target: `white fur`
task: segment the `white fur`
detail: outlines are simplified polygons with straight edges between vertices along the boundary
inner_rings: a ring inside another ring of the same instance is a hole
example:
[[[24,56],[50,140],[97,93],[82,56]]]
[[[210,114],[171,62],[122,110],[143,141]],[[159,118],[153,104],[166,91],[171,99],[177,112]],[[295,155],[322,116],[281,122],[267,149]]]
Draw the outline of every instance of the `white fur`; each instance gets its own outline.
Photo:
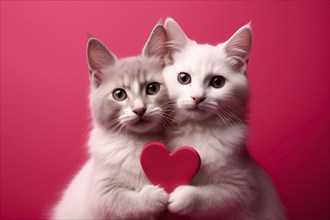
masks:
[[[169,196],[163,189],[157,186],[151,185],[144,173],[140,164],[140,155],[143,147],[150,142],[163,140],[162,134],[168,119],[166,115],[167,92],[165,87],[161,85],[157,94],[147,93],[147,85],[156,82],[163,85],[161,70],[163,66],[159,52],[154,49],[159,43],[164,44],[166,34],[163,26],[157,25],[147,43],[144,54],[140,56],[118,60],[101,42],[96,39],[89,40],[87,53],[92,82],[92,86],[90,100],[94,123],[88,144],[90,158],[74,178],[64,192],[60,200],[53,210],[52,219],[154,219],[167,207]],[[127,95],[125,99],[119,101],[114,92],[119,88],[124,90]],[[135,109],[145,108],[145,114],[138,115]],[[163,105],[158,100],[164,101]]]
[[[127,133],[112,134],[103,129],[95,125],[90,138],[89,144],[91,157],[75,177],[63,194],[62,198],[55,208],[52,218],[55,219],[151,219],[156,217],[159,213],[165,209],[168,203],[168,194],[161,188],[151,185],[147,179],[140,165],[140,154],[143,146],[152,141],[159,141],[162,137],[156,135],[152,137],[148,136],[127,136]]]
[[[154,218],[158,214],[165,209],[168,201],[168,195],[164,190],[156,186],[152,186],[146,178],[142,170],[139,160],[142,147],[151,140],[147,138],[128,139],[124,136],[107,134],[101,129],[95,128],[90,136],[89,146],[91,146],[91,155],[94,155],[83,167],[70,184],[64,193],[63,198],[54,210],[53,219],[125,219]],[[154,137],[157,139],[161,137]]]
[[[189,186],[179,186],[170,196],[168,209],[174,213],[187,216],[191,219],[225,219],[277,220],[286,219],[283,210],[273,186],[269,178],[250,156],[247,151],[245,143],[247,137],[248,127],[245,121],[245,115],[247,111],[248,91],[248,82],[245,74],[246,68],[246,62],[250,49],[248,32],[249,26],[245,26],[233,36],[243,37],[243,43],[236,37],[230,38],[235,40],[234,45],[229,45],[231,41],[215,46],[201,45],[187,38],[181,29],[172,19],[168,19],[165,24],[171,43],[174,47],[172,57],[174,63],[163,70],[165,81],[168,88],[170,98],[174,99],[177,107],[174,119],[177,126],[168,132],[169,139],[168,146],[172,151],[181,146],[193,146],[201,156],[201,168]],[[209,86],[210,78],[215,75],[220,75],[226,78],[225,85],[219,89]],[[191,74],[191,83],[183,85],[178,82],[177,77],[180,72],[185,72]],[[198,105],[199,110],[190,111],[196,106],[192,97],[206,97],[205,101]],[[218,113],[219,108],[224,102],[227,107]],[[232,66],[233,62],[241,62],[242,65]],[[228,55],[229,52],[236,55],[233,57]],[[229,48],[233,51],[225,51]],[[235,48],[237,44],[240,48]]]

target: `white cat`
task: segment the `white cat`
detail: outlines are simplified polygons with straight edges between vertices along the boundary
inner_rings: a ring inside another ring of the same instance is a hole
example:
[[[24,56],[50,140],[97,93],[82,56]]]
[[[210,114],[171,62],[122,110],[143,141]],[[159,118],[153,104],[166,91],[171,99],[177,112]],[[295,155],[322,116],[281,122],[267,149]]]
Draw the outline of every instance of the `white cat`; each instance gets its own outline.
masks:
[[[157,217],[159,213],[167,208],[169,195],[160,187],[151,185],[144,173],[140,164],[140,154],[144,145],[152,141],[161,141],[163,137],[163,132],[169,120],[169,107],[167,91],[163,81],[162,72],[166,50],[164,46],[166,42],[166,33],[163,25],[156,25],[144,48],[142,56],[118,59],[97,39],[88,40],[87,55],[91,76],[91,88],[90,101],[93,117],[93,127],[88,144],[91,157],[74,178],[65,191],[61,199],[54,209],[52,219],[149,219]]]
[[[176,109],[174,119],[180,125],[169,130],[169,139],[168,146],[172,151],[178,147],[188,145],[194,147],[201,156],[201,167],[197,175],[193,180],[190,185],[177,187],[170,196],[168,209],[173,213],[179,214],[190,219],[221,219],[228,220],[232,219],[241,220],[245,219],[258,220],[280,220],[286,218],[275,190],[269,178],[248,153],[246,145],[248,126],[246,122],[247,106],[249,95],[248,81],[246,75],[247,63],[251,49],[252,36],[250,25],[243,26],[226,42],[215,46],[198,44],[188,38],[176,22],[171,19],[166,19],[165,26],[169,41],[168,45],[171,51],[173,63],[163,69],[163,75],[168,89],[170,98],[176,101]]]

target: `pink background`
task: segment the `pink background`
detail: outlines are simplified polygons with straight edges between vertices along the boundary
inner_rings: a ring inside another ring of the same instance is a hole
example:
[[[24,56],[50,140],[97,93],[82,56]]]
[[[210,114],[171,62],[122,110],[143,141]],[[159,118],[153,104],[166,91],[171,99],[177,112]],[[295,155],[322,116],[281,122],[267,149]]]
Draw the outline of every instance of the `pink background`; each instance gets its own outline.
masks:
[[[1,219],[29,219],[44,218],[62,190],[86,158],[85,145],[90,128],[90,119],[88,105],[89,77],[85,56],[85,49],[89,32],[99,38],[119,57],[129,56],[139,54],[151,30],[158,20],[170,16],[176,19],[188,35],[199,42],[218,43],[227,39],[241,26],[252,20],[253,32],[253,50],[249,64],[249,75],[252,93],[250,120],[251,130],[249,142],[250,151],[272,177],[277,187],[290,219],[330,219],[330,193],[329,114],[329,1],[291,2],[188,2],[109,2],[75,1],[71,2],[59,1],[46,2],[36,1],[1,1]]]

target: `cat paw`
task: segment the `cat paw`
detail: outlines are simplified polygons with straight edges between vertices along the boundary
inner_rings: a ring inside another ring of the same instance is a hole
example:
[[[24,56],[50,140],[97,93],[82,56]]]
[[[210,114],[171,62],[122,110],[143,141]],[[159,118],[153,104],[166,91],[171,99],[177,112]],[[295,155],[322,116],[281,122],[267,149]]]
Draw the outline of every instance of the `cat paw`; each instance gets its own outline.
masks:
[[[198,206],[197,196],[197,192],[195,187],[191,186],[180,186],[174,190],[170,195],[168,209],[170,212],[182,215],[185,215],[190,213],[195,210],[195,207]]]
[[[168,193],[165,192],[165,190],[157,186],[151,185],[146,185],[141,189],[140,193],[142,198],[141,203],[141,205],[145,207],[146,211],[147,216],[156,216],[167,208],[169,197]]]

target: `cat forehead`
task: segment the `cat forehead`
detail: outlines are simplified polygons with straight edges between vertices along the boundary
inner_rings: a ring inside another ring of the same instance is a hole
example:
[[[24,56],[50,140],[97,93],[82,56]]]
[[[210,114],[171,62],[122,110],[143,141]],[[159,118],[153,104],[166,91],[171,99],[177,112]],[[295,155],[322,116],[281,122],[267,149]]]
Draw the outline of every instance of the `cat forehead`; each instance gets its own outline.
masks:
[[[194,71],[211,72],[218,68],[222,67],[225,61],[226,55],[223,50],[223,45],[220,44],[216,46],[206,44],[202,45],[197,43],[196,45],[192,45],[187,47],[179,53],[174,57],[175,65],[179,66],[187,71]]]
[[[105,74],[108,81],[110,81],[114,83],[118,82],[128,85],[133,81],[138,81],[142,83],[152,80],[162,80],[161,72],[164,65],[157,59],[140,56],[138,57],[131,57],[118,60],[114,65],[105,70]]]
[[[197,44],[186,47],[181,53],[179,53],[177,58],[181,60],[188,59],[192,59],[193,61],[197,61],[203,62],[213,60],[217,60],[225,55],[225,54],[222,50],[222,45],[214,46],[207,44]]]

